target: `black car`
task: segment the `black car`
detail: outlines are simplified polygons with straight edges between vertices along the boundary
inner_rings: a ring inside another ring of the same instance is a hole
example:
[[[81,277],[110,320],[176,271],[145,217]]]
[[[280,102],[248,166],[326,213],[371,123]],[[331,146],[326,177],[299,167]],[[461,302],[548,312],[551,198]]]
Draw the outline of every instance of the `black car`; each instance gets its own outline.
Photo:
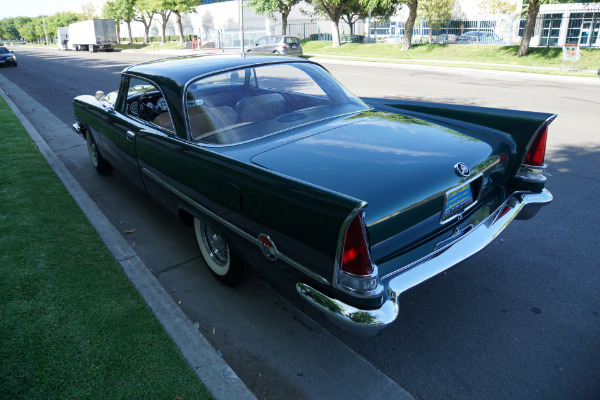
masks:
[[[16,57],[14,55],[9,49],[3,46],[0,46],[0,65],[11,65],[16,67],[17,65]]]

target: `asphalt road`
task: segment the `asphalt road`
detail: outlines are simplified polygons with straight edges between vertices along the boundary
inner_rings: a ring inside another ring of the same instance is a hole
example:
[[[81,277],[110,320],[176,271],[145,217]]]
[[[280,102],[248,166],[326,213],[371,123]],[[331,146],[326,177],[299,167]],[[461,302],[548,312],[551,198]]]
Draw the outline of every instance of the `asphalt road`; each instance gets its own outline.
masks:
[[[600,213],[596,204],[600,193],[600,81],[589,79],[574,79],[447,68],[337,63],[321,60],[334,76],[359,96],[398,97],[558,113],[559,117],[551,126],[548,146],[549,188],[556,200],[530,221],[513,223],[495,243],[462,264],[401,296],[401,319],[372,339],[356,338],[332,325],[298,298],[282,296],[256,278],[233,290],[217,284],[206,270],[194,242],[193,233],[116,173],[109,177],[97,177],[86,157],[84,142],[75,136],[52,135],[57,126],[35,116],[47,110],[65,124],[71,124],[71,101],[73,96],[117,89],[119,73],[126,65],[165,56],[148,54],[114,53],[65,53],[54,50],[16,49],[20,67],[0,69],[0,73],[27,93],[35,102],[18,104],[80,182],[191,319],[200,323],[200,329],[258,398],[353,398],[398,397],[394,382],[418,399],[594,399],[600,396]]]

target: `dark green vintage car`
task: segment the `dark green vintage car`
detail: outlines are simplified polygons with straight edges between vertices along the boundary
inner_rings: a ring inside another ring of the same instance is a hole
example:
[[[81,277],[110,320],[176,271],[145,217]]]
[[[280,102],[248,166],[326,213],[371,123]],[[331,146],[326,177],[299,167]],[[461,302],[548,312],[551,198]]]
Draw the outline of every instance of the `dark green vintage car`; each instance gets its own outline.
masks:
[[[398,295],[473,255],[492,241],[515,218],[528,219],[553,198],[545,188],[544,159],[548,126],[556,115],[548,114],[400,100],[359,99],[347,91],[319,65],[306,60],[284,57],[213,56],[176,58],[140,64],[124,69],[118,92],[74,98],[75,131],[85,136],[93,166],[104,175],[115,167],[194,229],[205,262],[218,279],[232,286],[240,283],[248,268],[293,290],[342,326],[359,334],[372,335],[398,318]]]

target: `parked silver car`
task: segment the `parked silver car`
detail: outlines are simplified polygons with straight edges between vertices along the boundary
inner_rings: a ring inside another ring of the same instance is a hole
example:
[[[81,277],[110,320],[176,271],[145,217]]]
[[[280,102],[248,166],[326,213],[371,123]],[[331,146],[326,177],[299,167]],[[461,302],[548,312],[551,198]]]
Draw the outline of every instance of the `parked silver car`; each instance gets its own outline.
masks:
[[[276,35],[274,36],[269,36],[258,39],[254,44],[249,46],[246,50],[246,52],[268,53],[281,54],[293,56],[303,56],[303,50],[299,38],[291,36],[286,36]]]
[[[482,31],[468,31],[457,37],[455,43],[466,44],[484,44],[505,45],[506,43],[502,38],[492,32]]]

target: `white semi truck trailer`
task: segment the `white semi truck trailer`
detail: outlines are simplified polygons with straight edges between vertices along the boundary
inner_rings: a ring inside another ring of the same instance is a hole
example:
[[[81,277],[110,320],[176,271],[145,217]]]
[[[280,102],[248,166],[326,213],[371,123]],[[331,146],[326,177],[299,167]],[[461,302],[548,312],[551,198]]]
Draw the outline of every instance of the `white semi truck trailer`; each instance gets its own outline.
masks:
[[[101,49],[105,51],[113,51],[113,47],[117,42],[117,37],[115,19],[93,19],[74,23],[69,25],[68,30],[68,38],[67,46],[69,50],[95,52]]]

